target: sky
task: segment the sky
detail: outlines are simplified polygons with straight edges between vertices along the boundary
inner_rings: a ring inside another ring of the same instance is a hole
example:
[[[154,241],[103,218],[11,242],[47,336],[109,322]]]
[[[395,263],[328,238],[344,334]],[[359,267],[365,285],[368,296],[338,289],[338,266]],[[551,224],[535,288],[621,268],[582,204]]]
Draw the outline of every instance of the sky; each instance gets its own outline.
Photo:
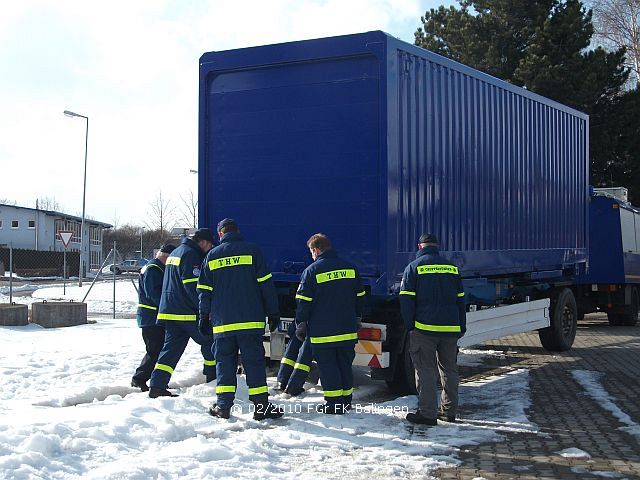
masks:
[[[176,208],[176,217],[190,191],[197,192],[197,175],[189,172],[197,169],[198,59],[205,52],[375,30],[382,30],[410,43],[426,9],[453,2],[424,0],[281,0],[189,1],[148,0],[99,2],[82,0],[48,1],[3,2],[0,29],[0,198],[33,208],[36,198],[54,198],[63,212],[81,214],[86,120],[62,115],[66,109],[89,117],[86,208],[87,216],[119,226],[128,223],[142,226],[149,221],[150,206],[160,191]]]

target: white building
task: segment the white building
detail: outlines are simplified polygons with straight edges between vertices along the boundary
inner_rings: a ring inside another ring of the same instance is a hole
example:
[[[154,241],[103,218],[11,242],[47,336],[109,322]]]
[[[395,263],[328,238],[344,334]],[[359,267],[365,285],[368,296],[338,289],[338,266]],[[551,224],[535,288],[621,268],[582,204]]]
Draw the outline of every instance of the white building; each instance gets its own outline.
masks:
[[[45,251],[64,251],[64,246],[57,232],[66,230],[74,232],[67,250],[79,252],[81,247],[81,218],[59,212],[4,204],[0,204],[0,245],[11,245],[15,248]],[[112,228],[112,225],[85,218],[85,246],[83,254],[83,263],[93,269],[99,268],[102,262],[102,250],[103,230]]]

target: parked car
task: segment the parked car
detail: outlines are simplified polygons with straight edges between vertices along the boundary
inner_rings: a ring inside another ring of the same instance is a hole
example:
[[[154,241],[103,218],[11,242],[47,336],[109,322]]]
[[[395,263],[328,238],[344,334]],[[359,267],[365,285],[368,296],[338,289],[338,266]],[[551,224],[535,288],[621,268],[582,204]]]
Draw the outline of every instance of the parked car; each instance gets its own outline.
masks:
[[[150,261],[144,258],[134,259],[126,260],[120,263],[108,265],[103,268],[102,273],[113,273],[117,274],[126,273],[138,273],[142,268],[145,265]]]

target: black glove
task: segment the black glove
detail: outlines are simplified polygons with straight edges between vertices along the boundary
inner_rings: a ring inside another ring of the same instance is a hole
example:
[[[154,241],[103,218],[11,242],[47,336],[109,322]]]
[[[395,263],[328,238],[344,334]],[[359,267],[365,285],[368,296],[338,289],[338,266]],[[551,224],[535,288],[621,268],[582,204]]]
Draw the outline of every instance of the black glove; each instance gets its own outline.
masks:
[[[201,334],[205,336],[209,336],[213,334],[212,327],[209,314],[200,313],[199,318],[198,325],[198,329]]]
[[[274,332],[278,327],[280,320],[280,316],[278,315],[272,315],[268,317],[269,332]]]
[[[296,325],[296,329],[295,334],[299,341],[304,341],[307,335],[307,325],[306,321]]]

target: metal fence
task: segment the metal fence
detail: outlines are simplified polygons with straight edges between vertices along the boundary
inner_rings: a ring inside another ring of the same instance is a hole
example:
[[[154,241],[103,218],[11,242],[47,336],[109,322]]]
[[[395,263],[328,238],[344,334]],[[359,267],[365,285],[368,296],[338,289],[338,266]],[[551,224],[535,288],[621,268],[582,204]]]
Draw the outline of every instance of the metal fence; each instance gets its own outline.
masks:
[[[137,280],[139,267],[135,266],[127,272],[124,266],[124,258],[118,251],[115,241],[99,269],[88,272],[82,285],[78,278],[79,266],[79,252],[56,252],[15,249],[10,246],[0,248],[0,303],[29,304],[39,301],[66,301],[87,302],[89,313],[113,316],[134,316],[137,303]]]

